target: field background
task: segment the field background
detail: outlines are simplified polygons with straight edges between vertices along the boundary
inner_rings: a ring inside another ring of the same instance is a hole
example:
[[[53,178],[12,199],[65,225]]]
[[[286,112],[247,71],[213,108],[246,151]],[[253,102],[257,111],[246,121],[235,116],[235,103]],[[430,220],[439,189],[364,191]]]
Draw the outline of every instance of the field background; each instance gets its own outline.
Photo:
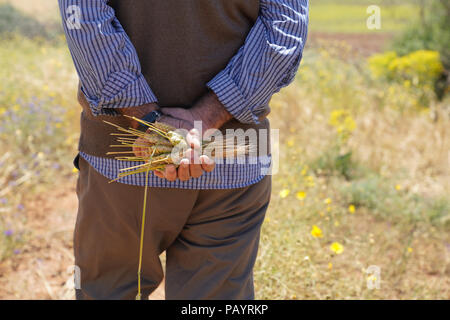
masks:
[[[437,101],[427,89],[412,88],[408,83],[397,84],[373,79],[368,67],[368,57],[388,49],[390,41],[419,17],[419,8],[410,1],[313,0],[311,6],[311,30],[305,55],[295,82],[272,99],[271,127],[280,129],[280,171],[274,178],[272,202],[262,231],[259,255],[255,269],[256,295],[260,299],[450,299],[450,249],[449,100]],[[10,33],[0,36],[0,299],[74,299],[71,287],[72,237],[77,204],[74,187],[77,175],[71,164],[77,148],[79,107],[75,101],[77,78],[61,32],[56,0],[0,0],[0,4],[12,4],[13,11],[0,6],[0,28],[11,28]],[[377,3],[382,9],[382,30],[371,31],[366,28],[366,7]],[[377,280],[366,271],[372,264],[381,268],[381,275]],[[366,282],[380,280],[380,290],[369,290]],[[164,293],[159,290],[152,298],[162,298]],[[28,37],[34,32],[40,32],[40,37]]]

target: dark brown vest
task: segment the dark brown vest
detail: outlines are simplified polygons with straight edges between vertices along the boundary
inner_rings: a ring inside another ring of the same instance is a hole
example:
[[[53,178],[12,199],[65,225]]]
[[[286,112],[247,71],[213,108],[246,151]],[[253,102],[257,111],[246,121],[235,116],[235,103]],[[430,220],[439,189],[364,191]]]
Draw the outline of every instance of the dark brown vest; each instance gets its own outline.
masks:
[[[108,3],[115,9],[116,15],[137,50],[143,74],[157,97],[160,106],[171,107],[191,107],[207,90],[206,83],[222,70],[243,44],[247,35],[259,14],[259,0],[112,0]],[[77,96],[84,110],[81,117],[80,151],[97,156],[104,156],[116,139],[109,134],[115,130],[102,122],[106,120],[128,127],[128,120],[121,116],[114,117],[106,116],[93,117],[81,91]],[[245,125],[233,120],[226,124],[222,129],[231,128],[269,128],[268,120],[264,119],[259,125]]]

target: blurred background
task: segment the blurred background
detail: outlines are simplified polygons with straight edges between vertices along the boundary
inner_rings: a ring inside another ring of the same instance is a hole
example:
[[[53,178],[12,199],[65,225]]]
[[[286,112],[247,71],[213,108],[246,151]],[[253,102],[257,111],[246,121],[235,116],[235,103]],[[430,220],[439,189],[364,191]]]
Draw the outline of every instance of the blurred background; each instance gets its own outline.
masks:
[[[258,299],[450,299],[450,105],[448,72],[450,68],[450,3],[445,0],[312,0],[311,4],[309,40],[295,83],[272,99],[271,127],[280,129],[280,172],[275,176],[272,202],[263,227],[259,256],[255,270],[256,292]],[[79,107],[76,101],[77,77],[63,36],[56,0],[0,0],[0,299],[73,299],[72,236],[77,206],[75,184],[78,173],[71,165],[77,148]],[[381,25],[379,29],[368,28],[377,22],[376,11],[366,12],[370,4],[380,8]],[[156,298],[164,296],[160,290]]]

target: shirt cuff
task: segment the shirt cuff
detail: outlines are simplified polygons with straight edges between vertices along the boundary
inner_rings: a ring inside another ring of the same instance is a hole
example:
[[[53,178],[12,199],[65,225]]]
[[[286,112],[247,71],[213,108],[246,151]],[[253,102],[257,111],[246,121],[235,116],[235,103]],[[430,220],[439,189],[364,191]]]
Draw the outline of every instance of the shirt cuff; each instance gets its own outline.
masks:
[[[231,77],[227,74],[226,70],[223,70],[205,85],[213,91],[217,96],[219,100],[224,106],[231,115],[241,123],[259,123],[258,118],[252,111],[252,109]]]
[[[101,115],[118,115],[119,113],[113,109],[140,106],[145,104],[157,102],[157,98],[150,88],[144,76],[141,75],[136,78],[132,75],[125,72],[116,72],[111,74],[103,89],[99,100],[91,99],[87,98],[94,116]]]

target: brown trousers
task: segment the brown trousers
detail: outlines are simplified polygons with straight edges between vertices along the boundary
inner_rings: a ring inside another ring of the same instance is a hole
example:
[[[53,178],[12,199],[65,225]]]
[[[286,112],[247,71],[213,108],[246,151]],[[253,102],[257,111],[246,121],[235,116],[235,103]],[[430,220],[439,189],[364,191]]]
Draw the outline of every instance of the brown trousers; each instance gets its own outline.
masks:
[[[253,270],[258,248],[260,230],[270,198],[271,188],[271,176],[266,176],[261,182],[244,188],[221,190],[194,190],[159,188],[150,188],[145,229],[142,275],[142,296],[147,297],[161,282],[164,276],[159,256],[166,250],[165,299],[254,299]],[[76,299],[134,299],[137,293],[137,276],[141,219],[144,188],[117,183],[109,183],[108,179],[97,172],[83,158],[76,158],[80,170],[77,186],[79,205],[74,237],[75,264],[79,267],[81,278],[81,289],[76,290]]]

